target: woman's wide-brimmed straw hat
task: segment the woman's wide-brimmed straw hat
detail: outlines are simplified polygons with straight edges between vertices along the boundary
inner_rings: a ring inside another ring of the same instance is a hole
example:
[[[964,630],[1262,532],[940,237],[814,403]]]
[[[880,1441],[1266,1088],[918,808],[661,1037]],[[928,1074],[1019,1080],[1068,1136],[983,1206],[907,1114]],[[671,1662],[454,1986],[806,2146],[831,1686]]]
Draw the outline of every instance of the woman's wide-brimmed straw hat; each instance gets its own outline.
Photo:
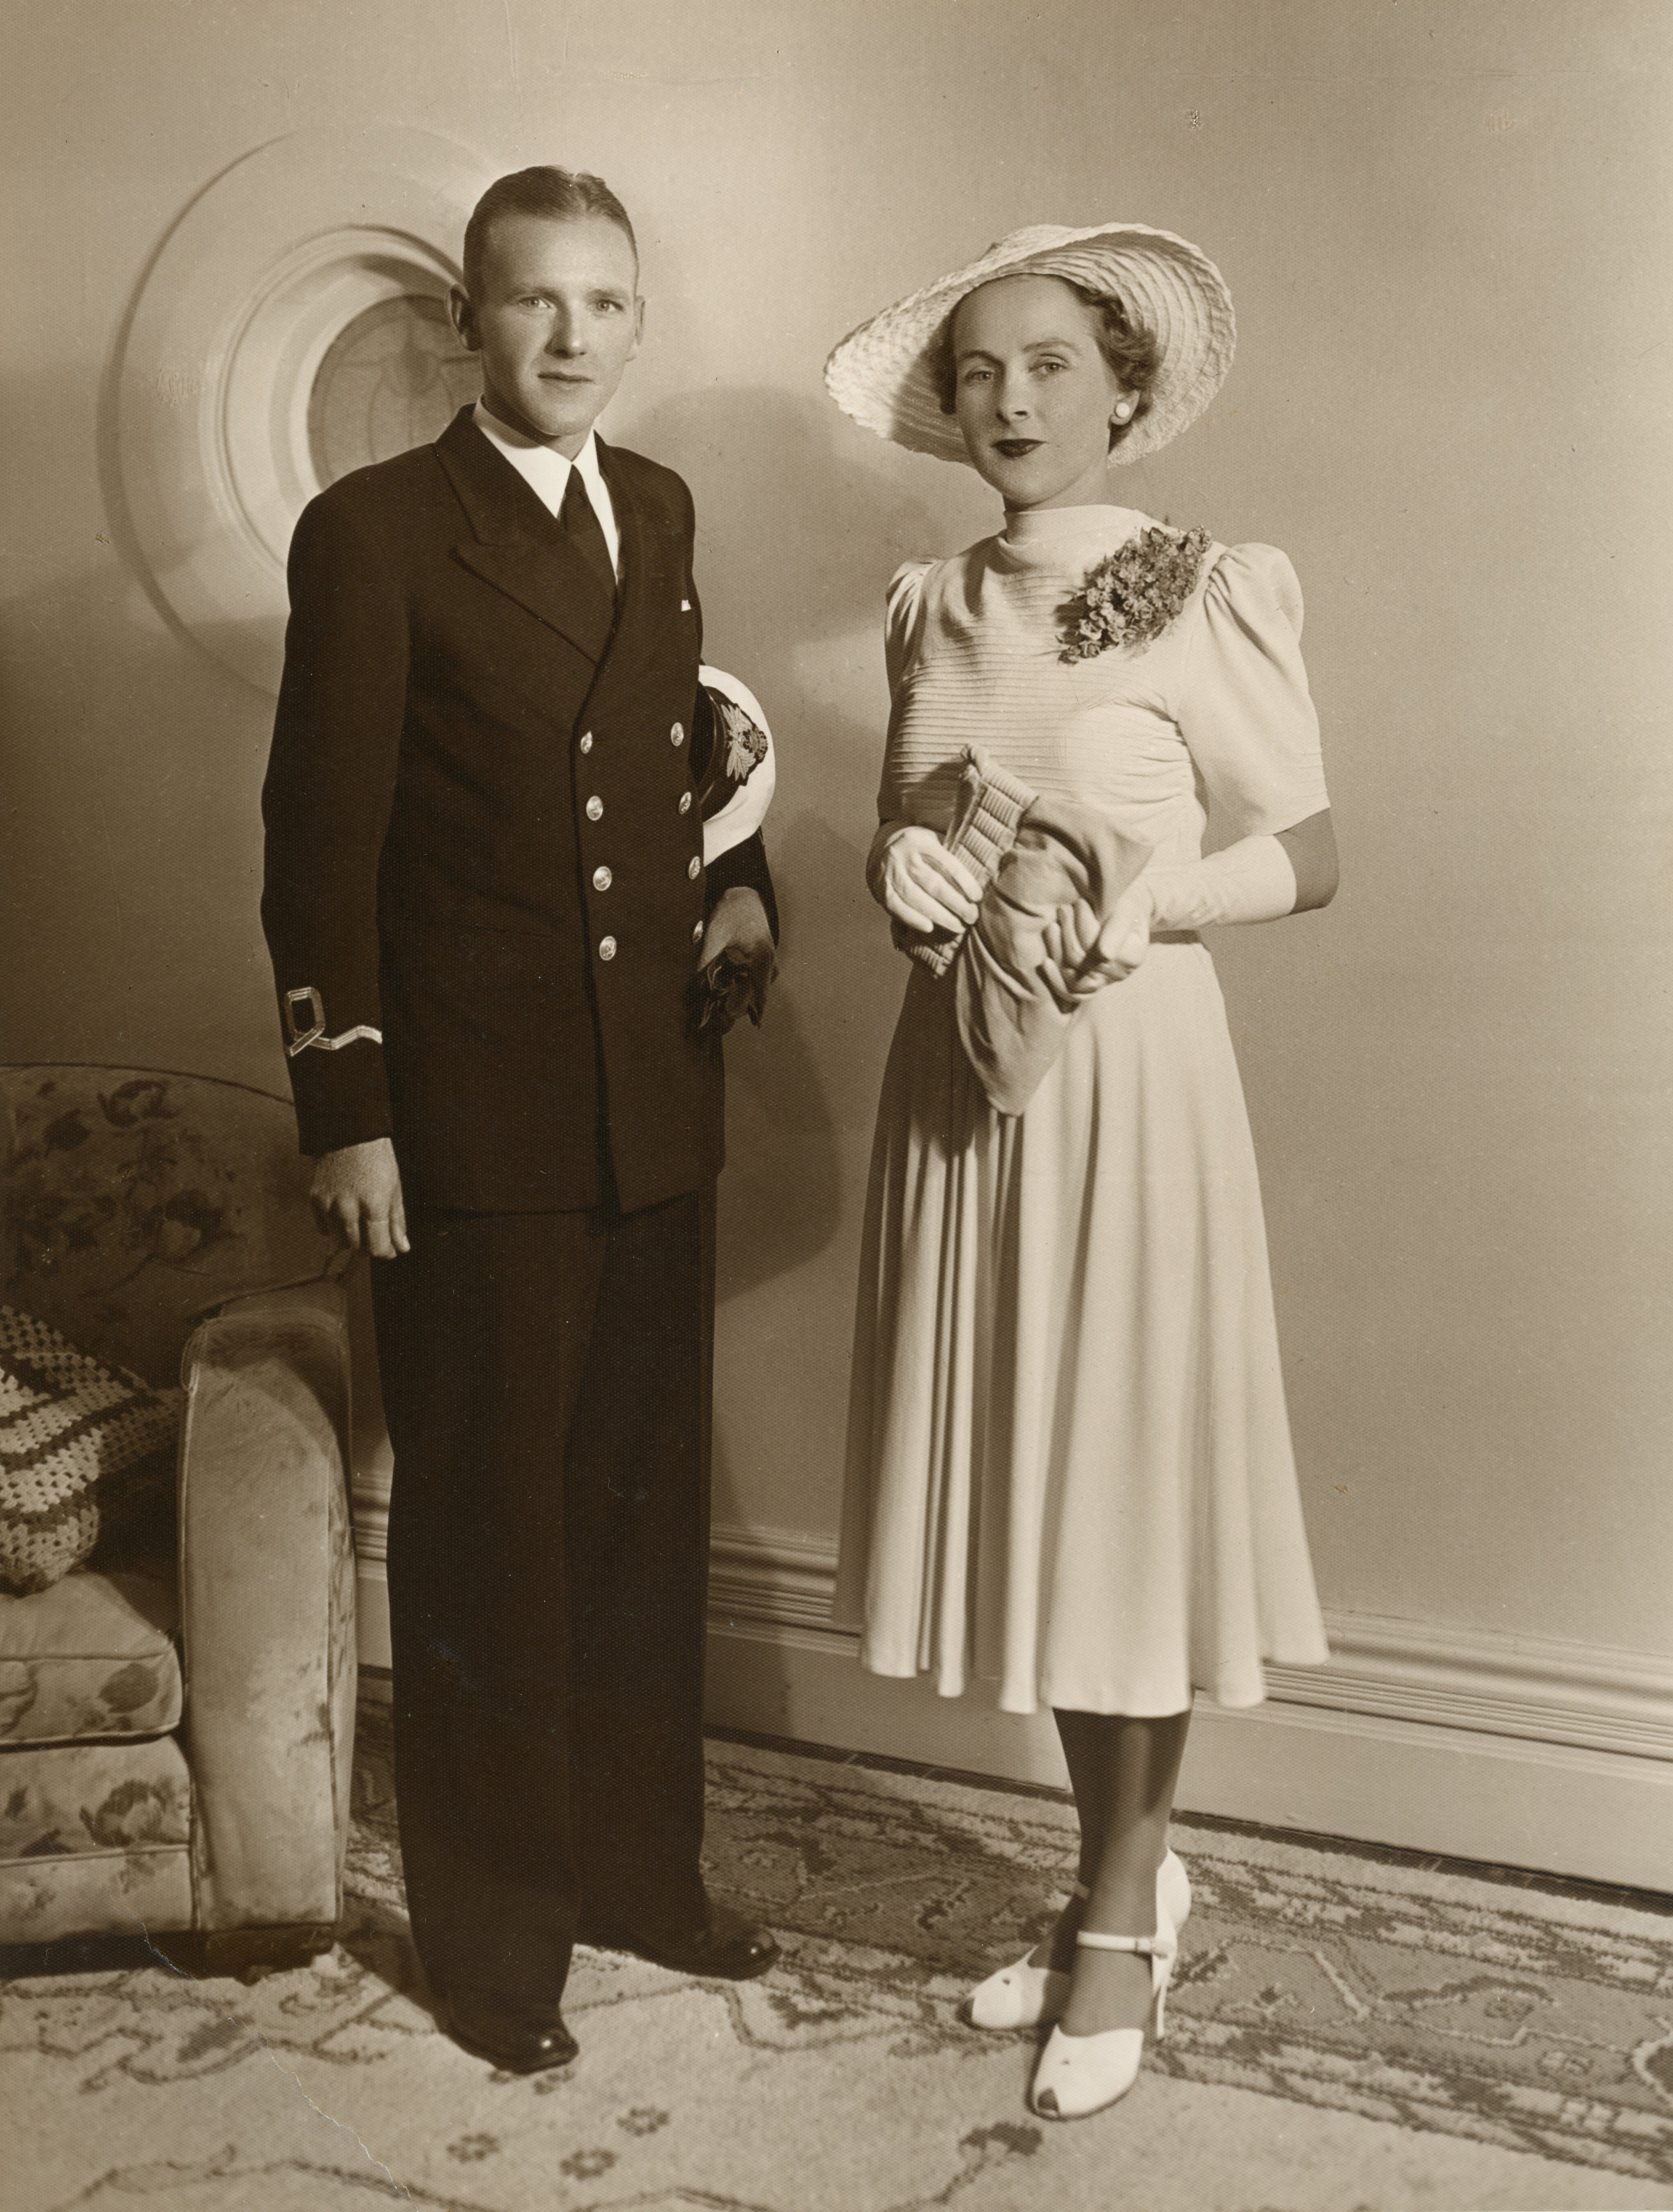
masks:
[[[1235,321],[1230,294],[1220,270],[1196,246],[1172,234],[1138,224],[1110,223],[1083,229],[1043,224],[1017,230],[993,244],[980,258],[875,315],[842,341],[825,363],[824,381],[833,400],[862,426],[916,451],[958,462],[969,459],[956,418],[941,411],[935,343],[952,312],[966,295],[998,278],[1025,275],[1056,276],[1099,295],[1115,294],[1157,341],[1162,360],[1147,410],[1110,452],[1111,463],[1131,463],[1169,443],[1203,412],[1229,369],[1235,344]]]

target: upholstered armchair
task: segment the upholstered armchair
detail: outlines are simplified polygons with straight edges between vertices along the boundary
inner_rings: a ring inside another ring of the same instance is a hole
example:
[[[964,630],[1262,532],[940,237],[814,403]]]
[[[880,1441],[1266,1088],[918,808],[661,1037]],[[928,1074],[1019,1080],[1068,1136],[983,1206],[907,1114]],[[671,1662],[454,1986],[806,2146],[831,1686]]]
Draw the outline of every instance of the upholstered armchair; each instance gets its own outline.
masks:
[[[35,1066],[0,1069],[0,1159],[6,1158],[4,1300],[154,1385],[184,1384],[175,1546],[106,1564],[100,1553],[46,1590],[0,1597],[0,1946],[37,1946],[88,1936],[143,1935],[184,1965],[221,1973],[297,1960],[330,1945],[341,1903],[356,1681],[349,1498],[350,1376],[345,1314],[330,1248],[313,1222],[289,1103],[236,1084],[121,1067]]]

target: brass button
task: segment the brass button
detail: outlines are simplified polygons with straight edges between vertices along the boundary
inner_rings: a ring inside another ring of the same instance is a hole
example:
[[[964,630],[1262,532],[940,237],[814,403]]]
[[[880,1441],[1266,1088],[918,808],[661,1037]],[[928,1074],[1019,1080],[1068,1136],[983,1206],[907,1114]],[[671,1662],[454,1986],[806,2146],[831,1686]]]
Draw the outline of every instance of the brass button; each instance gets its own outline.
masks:
[[[608,890],[613,880],[611,870],[606,866],[601,866],[595,870],[592,878],[593,888],[599,892]]]
[[[693,855],[688,866],[688,877],[695,882],[702,873],[703,866],[701,856]]]
[[[583,733],[579,741],[579,750],[583,755],[589,754],[593,746],[594,740],[592,732]]]
[[[704,923],[701,920],[693,925],[693,940],[695,944],[701,944],[704,934]]]
[[[676,721],[671,726],[670,740],[674,746],[678,747],[683,744],[685,733],[683,723]]]
[[[617,942],[613,935],[606,935],[599,942],[598,957],[602,961],[611,961],[617,956]]]
[[[683,816],[689,812],[692,804],[692,794],[689,790],[682,793],[678,804],[678,811]]]
[[[585,811],[588,819],[595,823],[601,818],[604,810],[602,799],[595,794],[589,797],[586,802]]]

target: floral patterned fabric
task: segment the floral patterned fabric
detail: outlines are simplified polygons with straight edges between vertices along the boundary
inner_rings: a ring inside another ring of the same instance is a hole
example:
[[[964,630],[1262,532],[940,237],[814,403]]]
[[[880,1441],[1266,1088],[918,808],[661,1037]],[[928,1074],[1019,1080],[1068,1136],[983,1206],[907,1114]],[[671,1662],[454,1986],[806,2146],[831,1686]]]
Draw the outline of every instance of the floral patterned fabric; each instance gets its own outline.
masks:
[[[0,1942],[44,1943],[86,1934],[186,1929],[194,1924],[195,1900],[190,1846],[192,1784],[178,1740],[167,1735],[147,1742],[20,1747],[0,1752]]]
[[[189,1845],[177,1844],[59,1857],[37,1856],[0,1864],[0,1939],[9,1944],[46,1944],[94,1935],[135,1935],[188,1930],[195,1925],[195,1899]]]
[[[239,1085],[165,1073],[102,1066],[35,1066],[0,1069],[0,1101],[15,1125],[5,1230],[13,1267],[3,1295],[100,1358],[131,1368],[155,1386],[175,1383],[181,1349],[195,1320],[215,1304],[244,1291],[322,1275],[333,1249],[314,1224],[307,1195],[311,1165],[298,1153],[291,1103]]]
[[[349,1411],[347,1328],[335,1285],[313,1286],[240,1302],[198,1331],[182,1455],[182,1596],[191,1691],[187,1724],[198,1804],[194,1855],[201,1924],[210,1928],[331,1922],[338,1910],[355,1695],[354,1583],[344,1448]]]
[[[143,1744],[93,1744],[17,1749],[6,1753],[0,1802],[0,1867],[12,1862],[186,1845],[190,1842],[191,1782],[184,1755],[173,1737],[161,1737]]]
[[[192,1412],[179,1458],[179,1596],[168,1531],[148,1580],[159,1531],[143,1514],[113,1547],[108,1522],[89,1564],[43,1594],[0,1601],[0,1945],[40,1944],[98,1932],[310,1929],[334,1920],[339,1904],[354,1694],[353,1568],[348,1529],[348,1340],[332,1247],[313,1224],[290,1102],[235,1084],[122,1067],[0,1067],[0,1153],[12,1141],[0,1231],[5,1300],[108,1364],[132,1369],[155,1389],[186,1381]],[[192,1680],[184,1716],[177,1618]]]
[[[137,1737],[162,1734],[178,1727],[182,1711],[181,1672],[174,1638],[179,1610],[172,1583],[136,1573],[102,1575],[87,1571],[69,1577],[49,1590],[22,1598],[0,1596],[0,1746],[61,1743],[91,1738]],[[4,1796],[6,1770],[0,1771],[0,1798]]]

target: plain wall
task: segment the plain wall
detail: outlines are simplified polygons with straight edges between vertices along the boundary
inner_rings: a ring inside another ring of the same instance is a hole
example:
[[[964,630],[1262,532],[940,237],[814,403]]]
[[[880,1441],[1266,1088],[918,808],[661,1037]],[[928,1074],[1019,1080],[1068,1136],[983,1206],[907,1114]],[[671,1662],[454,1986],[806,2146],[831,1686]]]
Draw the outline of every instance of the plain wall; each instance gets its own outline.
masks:
[[[640,226],[649,330],[605,428],[684,471],[697,495],[709,653],[763,698],[781,759],[770,841],[785,915],[784,971],[763,1032],[735,1036],[721,1268],[717,1516],[823,1537],[836,1527],[854,1274],[872,1114],[903,971],[861,884],[884,725],[881,592],[901,557],[951,550],[996,525],[995,503],[972,474],[888,447],[835,413],[818,381],[824,352],[859,319],[1023,222],[1131,218],[1184,233],[1220,261],[1240,315],[1238,363],[1213,412],[1173,448],[1119,477],[1119,497],[1225,539],[1268,538],[1297,564],[1345,868],[1329,912],[1218,945],[1262,1166],[1296,1436],[1322,1591],[1329,1606],[1661,1651],[1670,1648],[1669,1066],[1669,284],[1673,11],[1661,0],[1194,0],[1043,5],[544,0],[45,0],[6,10],[4,100],[11,273],[4,323],[3,914],[0,1048],[6,1058],[132,1060],[285,1087],[258,915],[258,804],[271,708],[157,611],[113,495],[113,362],[142,273],[179,213],[222,168],[271,137],[375,118],[441,131],[500,167],[551,158],[607,174]]]

